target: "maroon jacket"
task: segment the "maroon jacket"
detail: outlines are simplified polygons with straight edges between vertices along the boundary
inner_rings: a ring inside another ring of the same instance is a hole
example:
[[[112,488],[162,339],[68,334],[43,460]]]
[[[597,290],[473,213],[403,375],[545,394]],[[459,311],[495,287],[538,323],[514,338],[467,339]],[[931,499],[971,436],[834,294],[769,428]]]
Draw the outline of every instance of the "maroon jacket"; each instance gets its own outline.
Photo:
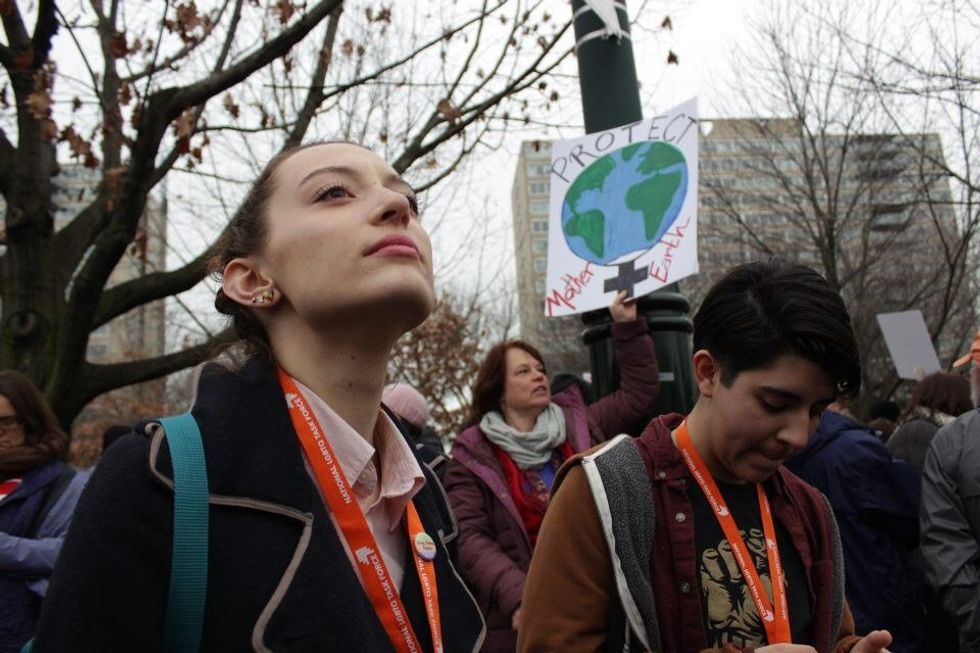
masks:
[[[667,651],[701,651],[708,648],[704,628],[697,581],[698,569],[692,508],[686,489],[691,474],[670,435],[683,419],[681,415],[671,414],[654,419],[636,443],[651,480],[656,509],[654,532],[659,534],[651,561],[651,572],[662,645]],[[838,629],[845,606],[835,598],[835,566],[842,567],[840,543],[831,519],[829,505],[820,493],[783,466],[765,482],[774,517],[788,531],[806,570],[814,609],[812,637],[818,651],[833,651],[844,634]]]
[[[564,465],[555,480],[552,503],[543,525],[523,597],[519,649],[520,653],[590,653],[627,650],[624,603],[632,607],[632,622],[640,621],[651,649],[661,652],[686,653],[749,653],[756,649],[730,643],[721,648],[708,648],[697,575],[695,525],[687,488],[693,481],[680,453],[671,440],[671,430],[681,422],[680,414],[656,417],[640,437],[624,443],[633,446],[641,461],[631,466],[621,457],[614,464],[598,465],[593,457],[588,477],[579,454]],[[805,568],[813,611],[811,635],[818,653],[847,653],[860,638],[854,635],[854,623],[844,599],[842,548],[829,505],[820,493],[782,467],[764,484],[775,518],[786,528]],[[606,495],[601,519],[594,486],[613,492],[642,487],[649,483],[650,496]],[[644,650],[631,627],[629,651]],[[616,560],[611,555],[607,532],[616,536]],[[640,523],[648,513],[654,517],[653,526]],[[642,581],[629,582],[649,572],[649,585]],[[628,483],[609,482],[628,478]]]
[[[516,647],[516,633],[511,627],[511,616],[520,605],[526,574],[531,561],[532,548],[517,507],[510,493],[504,474],[489,442],[478,425],[464,430],[455,441],[444,481],[459,527],[459,567],[477,599],[487,621],[487,637],[483,651],[490,653],[513,652]],[[585,405],[579,390],[574,384],[551,399],[561,407],[565,416],[567,438],[576,453],[621,433],[636,434],[642,430],[658,397],[659,375],[653,344],[644,321],[613,323],[612,330],[621,377],[621,389],[589,406]]]

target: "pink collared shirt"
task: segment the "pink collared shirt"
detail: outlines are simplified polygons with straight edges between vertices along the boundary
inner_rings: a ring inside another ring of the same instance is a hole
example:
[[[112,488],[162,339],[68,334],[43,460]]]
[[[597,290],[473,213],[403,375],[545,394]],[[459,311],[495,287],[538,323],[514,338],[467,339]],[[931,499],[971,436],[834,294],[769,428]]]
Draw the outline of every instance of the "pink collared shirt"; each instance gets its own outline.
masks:
[[[407,550],[406,536],[402,524],[406,507],[425,482],[424,475],[409,445],[388,416],[380,409],[374,432],[374,441],[376,446],[372,446],[310,389],[294,378],[321,426],[333,450],[363,512],[395,585],[400,588],[404,574]],[[354,565],[353,557],[348,550],[348,556]],[[374,464],[377,456],[381,465]],[[379,486],[378,465],[381,470]]]

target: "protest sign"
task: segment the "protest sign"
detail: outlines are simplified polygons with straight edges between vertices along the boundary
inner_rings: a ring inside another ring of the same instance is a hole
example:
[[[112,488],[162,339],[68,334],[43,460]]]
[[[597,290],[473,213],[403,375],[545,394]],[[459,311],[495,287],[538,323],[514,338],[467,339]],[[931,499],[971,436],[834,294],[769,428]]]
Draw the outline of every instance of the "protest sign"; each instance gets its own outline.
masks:
[[[919,380],[928,374],[941,371],[940,364],[921,312],[917,310],[889,313],[883,313],[876,316],[888,349],[900,378],[914,380]]]
[[[626,290],[630,296],[645,294],[698,271],[697,244],[698,138],[696,100],[691,100],[669,111],[639,122],[590,134],[584,137],[553,142],[550,181],[547,281],[544,311],[547,316],[569,315],[608,306],[619,290]]]

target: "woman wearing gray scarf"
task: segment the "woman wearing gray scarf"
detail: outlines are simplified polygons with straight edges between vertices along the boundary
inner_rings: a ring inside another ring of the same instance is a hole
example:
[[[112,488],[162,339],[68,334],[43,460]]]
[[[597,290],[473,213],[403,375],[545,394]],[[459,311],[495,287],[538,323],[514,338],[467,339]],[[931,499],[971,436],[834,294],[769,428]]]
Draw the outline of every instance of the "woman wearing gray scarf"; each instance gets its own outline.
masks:
[[[483,610],[489,632],[482,651],[489,653],[508,653],[515,650],[524,581],[555,474],[565,459],[622,432],[638,434],[650,417],[658,396],[658,372],[653,345],[645,320],[637,320],[636,307],[621,293],[609,307],[613,317],[612,333],[621,374],[621,389],[589,406],[576,384],[552,396],[543,358],[533,346],[519,339],[500,343],[489,351],[474,383],[471,425],[457,437],[444,481],[459,527],[459,566]]]

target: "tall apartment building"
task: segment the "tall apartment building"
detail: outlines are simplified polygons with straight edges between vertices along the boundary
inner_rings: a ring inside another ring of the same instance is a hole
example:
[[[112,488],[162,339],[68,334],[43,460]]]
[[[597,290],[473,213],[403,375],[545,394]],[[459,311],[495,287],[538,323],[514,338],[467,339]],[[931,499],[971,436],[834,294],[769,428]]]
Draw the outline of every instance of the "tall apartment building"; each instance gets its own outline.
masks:
[[[578,316],[548,317],[544,316],[544,299],[547,270],[547,249],[551,156],[550,141],[522,142],[512,192],[513,229],[516,255],[518,300],[522,337],[538,348],[544,357],[550,374],[562,372],[580,375],[590,371],[589,354],[581,342],[582,322]]]
[[[839,274],[838,282],[852,313],[869,378],[883,377],[891,364],[881,340],[874,314],[920,307],[929,322],[942,312],[943,292],[930,292],[929,283],[942,284],[941,241],[955,242],[958,231],[949,185],[938,164],[944,155],[937,134],[918,135],[915,148],[906,140],[890,134],[855,134],[827,137],[820,143],[826,175],[795,120],[723,119],[701,121],[698,228],[700,273],[680,282],[681,290],[696,308],[706,289],[724,270],[736,264],[775,255],[825,270],[831,262]],[[513,214],[522,336],[540,345],[552,368],[588,369],[587,355],[577,336],[583,330],[578,317],[548,318],[543,315],[550,157],[549,142],[537,141],[522,144],[513,190]],[[973,322],[972,309],[948,329],[937,345],[943,361],[959,346],[957,336]],[[973,306],[970,283],[958,288],[955,301],[961,306]],[[816,245],[836,241],[837,247]],[[842,173],[835,179],[834,167]]]
[[[159,300],[136,308],[93,331],[89,339],[87,358],[94,363],[109,363],[163,355],[165,348],[165,301]],[[149,195],[137,237],[112,273],[107,284],[110,287],[152,272],[165,270],[167,247],[167,209],[165,200]],[[55,229],[61,229],[77,216],[80,211],[92,201],[101,177],[100,172],[77,164],[62,164],[60,174],[54,179]]]

